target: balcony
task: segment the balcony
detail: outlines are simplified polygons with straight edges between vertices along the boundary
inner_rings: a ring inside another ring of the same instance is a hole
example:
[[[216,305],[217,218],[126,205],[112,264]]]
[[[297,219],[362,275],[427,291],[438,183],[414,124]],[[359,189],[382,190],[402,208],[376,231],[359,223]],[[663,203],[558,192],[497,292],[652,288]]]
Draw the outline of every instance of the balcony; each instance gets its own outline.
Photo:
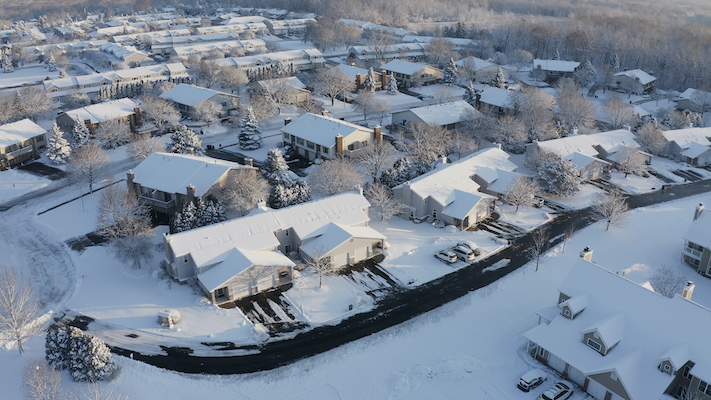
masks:
[[[688,247],[684,247],[683,250],[684,253],[692,257],[700,260],[702,255],[702,252],[697,250],[692,249]]]
[[[175,198],[168,201],[164,201],[157,199],[155,199],[145,195],[140,195],[139,198],[144,202],[155,208],[161,208],[167,210],[171,208],[176,206]]]
[[[20,156],[31,153],[33,151],[33,147],[31,146],[26,146],[28,147],[21,148],[19,149],[2,155],[5,159],[10,160],[11,160]]]

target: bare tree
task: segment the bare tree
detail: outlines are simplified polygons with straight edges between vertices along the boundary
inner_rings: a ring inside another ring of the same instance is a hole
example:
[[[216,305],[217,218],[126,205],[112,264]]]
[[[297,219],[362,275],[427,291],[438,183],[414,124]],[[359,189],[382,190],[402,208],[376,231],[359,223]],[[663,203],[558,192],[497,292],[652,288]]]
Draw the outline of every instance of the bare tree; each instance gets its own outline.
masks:
[[[442,126],[432,125],[420,122],[410,123],[406,133],[395,135],[398,140],[402,145],[406,153],[421,165],[429,165],[435,161],[440,157],[448,154],[451,147],[451,139],[444,128]]]
[[[535,263],[536,269],[534,270],[538,271],[539,265],[543,263],[547,258],[546,250],[548,250],[550,237],[548,230],[544,227],[540,227],[531,233],[532,246],[526,253],[529,260]]]
[[[194,107],[191,111],[191,116],[194,120],[203,122],[207,123],[208,128],[211,124],[220,120],[220,116],[219,115],[222,111],[222,105],[214,101],[208,99],[201,102]]]
[[[457,97],[451,87],[447,86],[440,86],[432,89],[432,97],[435,103],[443,103],[447,102],[454,101]]]
[[[630,174],[643,175],[647,172],[646,157],[637,150],[627,147],[623,147],[619,152],[616,162],[616,166],[619,171],[625,174],[625,178]]]
[[[319,288],[323,287],[322,286],[322,278],[326,275],[332,271],[332,265],[330,256],[326,256],[323,249],[317,248],[312,251],[311,254],[307,254],[303,261],[307,267],[312,268],[319,276]]]
[[[288,78],[278,78],[276,79],[266,80],[261,82],[262,89],[261,90],[261,94],[271,99],[271,100],[276,106],[279,114],[281,114],[281,108],[285,105],[293,103],[296,90],[294,86],[289,82]]]
[[[146,158],[153,153],[158,152],[166,152],[166,147],[160,137],[153,137],[149,134],[144,134],[142,135],[135,135],[130,143],[128,144],[127,149],[132,161],[140,161]]]
[[[451,59],[457,60],[460,56],[454,49],[454,43],[448,39],[442,38],[433,38],[425,47],[425,53],[430,63],[434,64],[440,67],[444,66]]]
[[[650,277],[649,282],[657,293],[669,298],[673,298],[675,294],[677,294],[681,292],[686,282],[686,279],[682,273],[677,269],[665,264]]]
[[[478,145],[476,139],[469,133],[461,130],[457,129],[450,132],[451,146],[450,155],[454,155],[458,161],[463,157],[472,153],[478,149]]]
[[[705,91],[697,90],[691,95],[690,100],[698,106],[698,112],[701,112],[702,119],[706,112],[711,111],[711,93]]]
[[[529,140],[547,140],[557,137],[557,132],[553,120],[553,114],[556,102],[553,96],[534,86],[527,86],[513,93],[513,105],[519,118],[525,125]]]
[[[249,81],[247,75],[242,69],[233,67],[222,67],[218,73],[217,77],[217,81],[223,89],[230,89],[233,93],[235,90],[239,93],[242,87],[246,85]]]
[[[37,299],[36,294],[30,282],[23,278],[14,267],[0,267],[0,332],[4,336],[9,336],[16,342],[20,353],[24,352],[22,342],[33,335],[32,324],[39,315],[39,303]]]
[[[350,93],[354,91],[356,86],[354,80],[345,72],[336,68],[331,68],[327,69],[321,69],[316,72],[316,90],[321,94],[328,97],[332,100],[332,105],[335,105],[335,100],[339,95],[344,97],[346,93]]]
[[[564,253],[567,245],[570,240],[573,236],[575,232],[575,225],[571,223],[565,230],[563,234],[562,247],[562,252]]]
[[[46,91],[35,86],[32,86],[16,91],[13,101],[13,106],[17,119],[28,118],[36,121],[40,115],[56,109],[57,105],[52,97],[48,96]]]
[[[509,188],[504,198],[504,201],[516,207],[514,212],[517,212],[520,206],[529,207],[534,206],[535,194],[537,188],[535,182],[530,178],[519,174],[514,180],[512,184]]]
[[[374,29],[371,29],[368,35],[368,42],[367,46],[372,50],[376,59],[384,59],[388,49],[394,42],[393,38],[386,32]]]
[[[395,149],[391,144],[381,139],[358,153],[357,159],[367,170],[374,182],[378,180],[380,173],[389,167],[394,161],[394,155]]]
[[[638,141],[644,150],[654,155],[658,155],[663,150],[667,143],[659,126],[653,123],[646,123],[639,128],[635,134]]]
[[[613,129],[618,129],[626,125],[632,125],[636,119],[634,112],[634,107],[617,97],[611,97],[602,103],[602,111],[607,121]]]
[[[321,164],[308,176],[307,180],[312,190],[324,196],[331,196],[336,194],[353,190],[355,186],[363,185],[363,177],[351,161],[345,158],[339,158],[334,160],[325,161]]]
[[[143,110],[143,114],[147,122],[156,126],[158,133],[162,133],[177,126],[180,122],[181,114],[170,101],[151,95],[144,95],[141,99],[141,103]]]
[[[120,121],[117,119],[112,119],[99,124],[95,132],[96,139],[99,141],[104,149],[114,149],[129,142],[131,135],[128,123],[124,121]]]
[[[627,219],[627,213],[629,209],[626,199],[619,190],[612,190],[605,194],[598,194],[594,200],[591,209],[593,218],[598,221],[606,221],[606,230],[609,230],[609,226],[619,226],[624,224]]]
[[[209,88],[213,86],[218,81],[220,72],[221,69],[219,65],[214,62],[201,61],[197,67],[197,71],[196,74],[198,78],[203,84],[204,87]]]
[[[336,31],[336,39],[338,43],[342,45],[347,49],[356,43],[361,39],[361,31],[356,25],[352,24],[340,23],[335,23]]]
[[[90,193],[93,193],[93,185],[103,174],[110,160],[106,152],[99,145],[92,141],[90,141],[73,151],[68,163],[68,168],[77,180],[88,182]]]
[[[257,171],[245,169],[241,169],[229,175],[221,187],[220,196],[221,201],[230,209],[239,212],[240,216],[244,215],[250,210],[255,208],[257,201],[262,200],[267,201],[269,197],[269,184]]]
[[[519,154],[523,153],[528,137],[525,126],[518,118],[512,115],[505,115],[498,119],[495,124],[495,128],[491,133],[490,139],[496,142],[501,143],[503,148],[508,151]]]
[[[86,387],[81,389],[79,393],[72,393],[68,396],[68,400],[129,400],[129,396],[120,391],[114,386],[105,384],[101,384],[97,382],[91,382]]]
[[[273,101],[268,96],[251,95],[248,106],[252,108],[252,112],[255,118],[259,122],[263,122],[270,118],[276,114],[276,112]]]
[[[509,62],[513,65],[519,70],[525,67],[530,66],[533,60],[533,55],[529,51],[521,49],[516,49],[518,50],[514,50],[513,54],[509,55]]]
[[[564,128],[569,131],[575,128],[586,130],[591,128],[595,125],[596,105],[579,92],[578,88],[573,79],[561,78],[558,83],[557,88],[559,95],[557,105],[558,105],[557,116]]]
[[[388,103],[378,99],[374,93],[367,90],[359,90],[354,98],[353,107],[357,110],[362,112],[364,116],[364,120],[366,120],[368,115],[380,110],[384,110],[390,107]]]
[[[394,198],[389,188],[381,183],[376,182],[369,186],[367,190],[364,193],[366,197],[374,207],[376,212],[380,215],[382,222],[398,214],[402,211],[403,207],[402,201]]]
[[[52,366],[42,361],[32,360],[25,367],[23,375],[24,390],[26,398],[33,400],[60,400],[62,397],[62,382],[61,373]]]

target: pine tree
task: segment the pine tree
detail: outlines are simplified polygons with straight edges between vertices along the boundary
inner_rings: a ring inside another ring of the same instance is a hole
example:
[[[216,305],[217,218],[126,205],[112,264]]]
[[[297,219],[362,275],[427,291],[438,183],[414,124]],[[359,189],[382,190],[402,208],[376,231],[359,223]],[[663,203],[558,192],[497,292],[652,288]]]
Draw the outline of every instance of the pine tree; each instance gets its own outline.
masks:
[[[57,64],[51,52],[45,61],[45,62],[49,71],[56,71],[57,69]]]
[[[375,92],[377,85],[376,79],[376,75],[373,68],[371,67],[368,72],[365,79],[364,84],[364,89],[367,90],[371,92]]]
[[[114,375],[118,367],[113,358],[109,349],[101,339],[87,335],[77,328],[64,326],[58,327],[54,326],[47,332],[45,344],[45,353],[48,363],[59,370],[68,369],[74,381],[87,381],[94,382],[108,378]]]
[[[68,77],[68,75],[65,69],[63,68],[62,67],[59,71],[59,78],[64,78]]]
[[[171,134],[172,143],[170,149],[171,152],[181,154],[186,154],[203,155],[202,143],[195,133],[184,125],[181,125],[176,131]]]
[[[398,89],[397,82],[392,71],[387,77],[387,93],[391,95],[395,95],[399,92]]]
[[[476,89],[475,91],[474,85],[472,81],[470,81],[468,86],[466,89],[463,99],[464,100],[471,105],[475,107],[476,107]]]
[[[582,181],[578,174],[577,167],[570,161],[559,156],[555,155],[542,162],[538,170],[538,182],[541,189],[547,192],[563,196],[572,195],[580,189],[580,185]]]
[[[553,60],[560,60],[560,56],[559,49],[556,48],[556,49],[553,56]]]
[[[78,117],[75,122],[72,133],[75,149],[81,146],[90,140],[91,133],[83,121]]]
[[[288,173],[289,168],[280,150],[278,149],[270,149],[264,164],[265,177],[272,186],[279,185],[283,185],[288,187],[293,185],[293,181]]]
[[[594,83],[597,79],[597,72],[595,68],[589,60],[588,60],[582,64],[579,69],[576,70],[574,74],[575,77],[579,82],[581,86],[586,87]]]
[[[506,80],[502,68],[498,68],[496,75],[494,77],[492,82],[492,86],[497,88],[504,89],[506,88]]]
[[[50,131],[51,135],[49,139],[48,149],[46,155],[51,161],[57,164],[65,164],[71,153],[71,148],[68,141],[64,138],[63,133],[55,122]]]
[[[295,181],[289,176],[289,168],[284,159],[279,149],[270,149],[267,156],[264,166],[264,174],[270,186],[270,193],[268,201],[269,207],[276,209],[305,202],[311,200],[311,192],[307,182]]]
[[[69,369],[69,365],[70,333],[65,325],[60,327],[52,327],[47,331],[45,343],[45,356],[48,364],[59,370]]]
[[[380,179],[383,184],[391,188],[392,188],[402,183],[415,178],[425,172],[423,169],[416,165],[408,158],[401,158],[396,160],[393,166],[389,170],[382,172]]]
[[[619,72],[621,68],[620,63],[619,55],[616,53],[615,52],[613,64],[613,68],[615,72]]]
[[[195,228],[209,225],[225,221],[227,220],[223,206],[218,202],[209,200],[205,203],[199,198],[196,213],[196,224]]]
[[[253,150],[261,148],[263,144],[261,131],[251,106],[249,106],[245,115],[241,122],[239,137],[240,148],[247,150]]]
[[[450,58],[449,62],[442,75],[442,81],[450,85],[455,82],[457,74],[457,67],[455,62],[453,58]],[[498,71],[497,74],[498,76]]]
[[[3,68],[5,73],[10,73],[14,71],[14,67],[7,53],[3,55],[2,62]]]

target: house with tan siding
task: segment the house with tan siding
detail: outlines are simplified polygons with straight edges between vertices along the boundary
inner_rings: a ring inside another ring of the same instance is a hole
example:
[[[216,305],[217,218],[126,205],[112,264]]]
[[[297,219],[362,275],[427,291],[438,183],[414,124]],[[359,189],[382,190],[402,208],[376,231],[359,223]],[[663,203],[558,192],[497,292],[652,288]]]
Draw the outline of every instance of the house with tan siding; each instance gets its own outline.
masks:
[[[40,157],[47,147],[46,130],[28,119],[24,119],[19,121],[7,124],[0,125],[0,169],[3,170]]]

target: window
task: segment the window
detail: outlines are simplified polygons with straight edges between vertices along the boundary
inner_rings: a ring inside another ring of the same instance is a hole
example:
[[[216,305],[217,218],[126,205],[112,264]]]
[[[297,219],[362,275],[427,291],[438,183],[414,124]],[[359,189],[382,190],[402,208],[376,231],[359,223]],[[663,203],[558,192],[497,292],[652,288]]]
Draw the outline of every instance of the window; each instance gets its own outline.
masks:
[[[543,357],[545,353],[545,352],[544,348],[540,347],[539,348],[538,352],[539,356]]]
[[[586,344],[590,347],[594,349],[599,352],[601,349],[601,344],[589,337]]]
[[[571,314],[569,309],[565,308],[564,310],[564,314],[566,317],[570,317],[570,313]]]
[[[316,148],[315,147],[315,144],[313,142],[307,141],[307,145],[306,143],[307,148],[312,149]]]
[[[223,296],[224,294],[224,288],[220,288],[216,290],[216,296],[219,297]]]
[[[703,393],[704,392],[709,388],[709,386],[706,382],[702,381],[699,382],[698,390]]]
[[[186,255],[184,258],[184,262],[187,263],[188,262],[188,258]]]
[[[322,147],[322,150],[323,154],[329,154],[329,148],[324,147],[323,149]]]
[[[37,137],[37,142],[43,142],[44,140],[44,136],[41,136]]]
[[[685,366],[683,370],[683,376],[690,379],[691,377],[690,373],[690,368],[689,366]]]
[[[45,145],[41,145],[38,147],[38,151],[39,149],[40,151],[45,149],[46,147]]]
[[[297,144],[302,145],[304,145],[304,139],[300,138],[297,138],[296,140]]]
[[[435,210],[433,210],[432,214],[433,218],[437,218],[437,211]]]
[[[289,139],[290,141],[290,134],[286,133],[284,133],[283,136],[284,139],[288,141]]]
[[[671,369],[671,368],[669,364],[664,364],[664,368],[663,366],[665,372],[669,372]]]

